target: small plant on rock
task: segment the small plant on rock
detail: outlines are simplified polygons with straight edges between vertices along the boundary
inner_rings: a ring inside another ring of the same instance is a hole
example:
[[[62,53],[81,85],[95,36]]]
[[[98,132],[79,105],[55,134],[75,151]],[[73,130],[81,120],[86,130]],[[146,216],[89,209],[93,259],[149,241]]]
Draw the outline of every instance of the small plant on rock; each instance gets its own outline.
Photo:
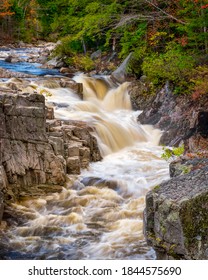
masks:
[[[176,157],[177,157],[181,156],[184,152],[185,148],[184,150],[184,145],[180,145],[182,146],[176,147],[171,148],[163,147],[163,154],[160,156],[164,159],[168,161],[168,160],[173,159]]]

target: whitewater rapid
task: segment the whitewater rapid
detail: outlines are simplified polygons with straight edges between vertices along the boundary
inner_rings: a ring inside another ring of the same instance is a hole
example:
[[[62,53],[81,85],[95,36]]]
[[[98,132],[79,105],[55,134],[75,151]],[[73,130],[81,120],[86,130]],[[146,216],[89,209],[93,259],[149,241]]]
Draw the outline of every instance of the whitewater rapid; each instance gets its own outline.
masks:
[[[137,118],[140,112],[132,110],[128,89],[130,84],[127,82],[121,85],[115,85],[106,77],[88,77],[83,74],[74,78],[78,82],[83,83],[83,100],[71,90],[67,88],[62,88],[48,85],[48,87],[35,84],[35,81],[31,82],[37,91],[46,92],[46,105],[54,108],[56,118],[61,119],[85,121],[94,128],[94,135],[97,139],[103,160],[95,163],[91,163],[87,169],[83,169],[80,175],[74,176],[64,188],[62,192],[35,199],[26,200],[12,205],[13,210],[27,217],[27,223],[11,226],[6,232],[10,252],[18,252],[19,258],[26,259],[154,259],[155,255],[153,250],[146,245],[143,233],[143,212],[145,205],[145,195],[152,187],[169,178],[168,163],[161,158],[162,148],[158,144],[162,132],[150,126],[144,126],[138,123]]]

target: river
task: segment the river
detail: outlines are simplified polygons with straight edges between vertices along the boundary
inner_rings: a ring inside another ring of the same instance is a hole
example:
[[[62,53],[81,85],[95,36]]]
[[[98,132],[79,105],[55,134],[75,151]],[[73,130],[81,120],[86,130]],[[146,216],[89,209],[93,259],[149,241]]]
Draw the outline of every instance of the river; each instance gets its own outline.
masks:
[[[5,48],[0,48],[0,67],[15,72],[19,72],[27,74],[35,75],[39,76],[52,75],[60,75],[58,69],[47,69],[41,68],[41,64],[36,62],[32,63],[28,62],[28,61],[31,56],[36,57],[38,57],[40,50],[40,48],[36,47],[38,48],[30,48],[32,49],[24,48],[13,49]],[[14,63],[7,62],[6,63],[5,58],[9,56],[13,56],[14,58],[18,58],[19,61]]]
[[[137,122],[137,117],[140,112],[132,110],[128,89],[129,85],[128,81],[116,87],[108,77],[88,77],[84,75],[74,76],[75,81],[83,83],[84,89],[83,100],[70,90],[65,88],[47,88],[46,103],[55,108],[55,118],[82,120],[95,128],[95,133],[103,159],[102,161],[90,164],[89,168],[83,170],[79,176],[75,176],[73,184],[67,183],[62,192],[31,200],[27,200],[11,205],[11,210],[24,217],[24,222],[16,223],[5,230],[1,241],[5,244],[4,259],[11,259],[140,259],[155,259],[155,251],[146,245],[143,233],[143,212],[145,205],[145,195],[150,189],[169,177],[168,164],[161,158],[162,148],[158,143],[162,132],[150,126],[143,126]],[[31,82],[37,87],[41,87],[33,81]]]

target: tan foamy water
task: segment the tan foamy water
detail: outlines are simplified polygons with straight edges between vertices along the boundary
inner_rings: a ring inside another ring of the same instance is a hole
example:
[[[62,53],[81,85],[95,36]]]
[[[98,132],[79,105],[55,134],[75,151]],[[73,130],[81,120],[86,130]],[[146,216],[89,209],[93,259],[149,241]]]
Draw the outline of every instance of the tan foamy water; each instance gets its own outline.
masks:
[[[169,177],[168,172],[168,164],[161,158],[162,148],[158,144],[161,132],[150,126],[142,126],[137,121],[138,112],[132,111],[128,88],[129,84],[125,83],[115,88],[107,78],[90,78],[82,75],[74,78],[77,82],[82,82],[84,86],[84,96],[82,100],[70,90],[65,88],[46,88],[51,95],[47,97],[47,103],[55,107],[56,118],[81,120],[85,121],[95,128],[95,134],[103,157],[102,161],[90,164],[89,168],[82,171],[81,175],[74,177],[74,183],[66,185],[62,192],[37,199],[23,201],[21,204],[13,204],[10,208],[24,218],[24,222],[15,225],[7,229],[4,234],[5,242],[7,242],[5,258],[40,259],[151,259],[155,257],[153,250],[146,245],[143,234],[143,212],[145,205],[145,195],[151,188]],[[46,89],[38,85],[38,91]]]

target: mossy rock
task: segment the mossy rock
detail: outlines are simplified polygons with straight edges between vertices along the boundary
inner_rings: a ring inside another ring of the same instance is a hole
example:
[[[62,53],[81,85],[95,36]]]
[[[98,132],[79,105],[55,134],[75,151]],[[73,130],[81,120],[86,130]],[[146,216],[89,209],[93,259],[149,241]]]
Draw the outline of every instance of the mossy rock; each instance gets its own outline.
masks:
[[[148,244],[154,248],[158,254],[159,258],[166,259],[208,259],[208,166],[177,177],[175,177],[168,181],[162,183],[147,194],[146,199],[146,207],[144,216],[145,234]]]

